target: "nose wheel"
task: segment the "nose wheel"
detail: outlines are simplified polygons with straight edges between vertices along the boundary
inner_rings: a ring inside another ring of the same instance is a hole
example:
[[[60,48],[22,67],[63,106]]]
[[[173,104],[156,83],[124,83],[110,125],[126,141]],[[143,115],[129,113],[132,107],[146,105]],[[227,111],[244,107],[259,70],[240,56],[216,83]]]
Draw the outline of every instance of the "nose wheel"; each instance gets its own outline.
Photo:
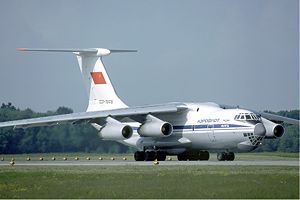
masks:
[[[217,159],[220,161],[226,161],[224,160],[229,161],[233,161],[235,158],[235,154],[232,152],[221,152],[217,154]]]

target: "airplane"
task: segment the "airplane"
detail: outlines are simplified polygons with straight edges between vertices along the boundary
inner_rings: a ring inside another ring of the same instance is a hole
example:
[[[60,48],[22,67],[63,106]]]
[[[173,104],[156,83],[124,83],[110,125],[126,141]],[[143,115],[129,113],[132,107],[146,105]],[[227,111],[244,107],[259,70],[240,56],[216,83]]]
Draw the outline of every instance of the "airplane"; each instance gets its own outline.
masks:
[[[299,125],[299,120],[278,116],[273,114],[235,107],[217,104],[212,102],[196,103],[176,102],[161,104],[131,107],[128,107],[117,95],[104,66],[102,58],[113,53],[132,52],[136,52],[136,50],[111,50],[103,48],[75,49],[41,49],[17,48],[18,51],[59,52],[72,53],[76,55],[86,88],[89,95],[89,103],[86,112],[75,113],[44,117],[27,119],[4,122],[0,122],[0,127],[10,127],[26,129],[31,127],[46,126],[51,126],[68,123],[73,124],[86,123],[90,124],[97,129],[99,137],[104,140],[112,140],[138,149],[134,154],[135,161],[165,161],[167,155],[176,155],[179,161],[209,160],[210,156],[209,151],[217,151],[217,158],[220,161],[233,161],[235,158],[235,152],[248,152],[252,151],[262,144],[265,139],[271,139],[280,138],[284,133],[284,128],[280,123],[286,123]]]

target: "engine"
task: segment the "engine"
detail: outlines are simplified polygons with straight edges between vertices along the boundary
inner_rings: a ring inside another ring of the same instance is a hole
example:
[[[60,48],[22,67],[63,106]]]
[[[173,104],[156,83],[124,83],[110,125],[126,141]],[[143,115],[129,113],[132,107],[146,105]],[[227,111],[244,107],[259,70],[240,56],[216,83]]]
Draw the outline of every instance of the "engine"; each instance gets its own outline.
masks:
[[[265,133],[266,138],[277,138],[281,137],[284,133],[284,127],[282,125],[278,124],[276,124],[264,118],[262,118],[263,126],[264,124],[266,131],[266,135]]]
[[[145,137],[166,137],[171,135],[173,131],[173,126],[169,123],[161,120],[149,114],[146,117],[146,121],[139,127],[137,131],[140,136]]]
[[[123,140],[128,139],[132,136],[133,132],[132,128],[128,125],[123,124],[120,122],[110,117],[107,117],[106,120],[106,124],[100,128],[100,130],[98,134],[102,139],[107,140]]]

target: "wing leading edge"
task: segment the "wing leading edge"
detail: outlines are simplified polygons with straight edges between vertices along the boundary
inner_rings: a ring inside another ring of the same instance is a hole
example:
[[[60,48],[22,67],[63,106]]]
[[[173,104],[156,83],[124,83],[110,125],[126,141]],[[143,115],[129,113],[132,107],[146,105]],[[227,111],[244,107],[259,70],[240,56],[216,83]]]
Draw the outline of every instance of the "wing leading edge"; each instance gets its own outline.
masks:
[[[173,103],[175,104],[156,105],[136,107],[125,108],[106,111],[83,112],[60,115],[57,115],[45,117],[27,119],[11,121],[3,122],[0,123],[0,128],[5,127],[24,128],[43,126],[50,126],[69,123],[73,124],[84,123],[92,123],[98,120],[100,120],[110,116],[119,118],[124,117],[143,117],[150,113],[153,114],[157,114],[172,113],[181,111],[187,109],[186,104],[177,103]]]
[[[259,112],[259,113],[261,116],[274,122],[280,123],[283,122],[290,124],[297,125],[299,125],[299,120],[286,117],[280,116],[274,114],[263,112]]]

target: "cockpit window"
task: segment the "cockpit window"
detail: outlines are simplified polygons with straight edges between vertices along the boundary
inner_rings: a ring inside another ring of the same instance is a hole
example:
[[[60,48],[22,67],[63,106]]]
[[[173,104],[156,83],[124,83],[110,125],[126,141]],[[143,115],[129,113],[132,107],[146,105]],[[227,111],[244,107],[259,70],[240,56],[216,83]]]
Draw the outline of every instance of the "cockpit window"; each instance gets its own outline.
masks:
[[[261,121],[260,120],[260,119],[256,114],[252,113],[240,113],[233,118],[237,121],[242,121],[251,123],[255,123],[255,124]]]
[[[257,119],[259,118],[255,117],[257,116],[251,113],[252,119],[258,120]]]

